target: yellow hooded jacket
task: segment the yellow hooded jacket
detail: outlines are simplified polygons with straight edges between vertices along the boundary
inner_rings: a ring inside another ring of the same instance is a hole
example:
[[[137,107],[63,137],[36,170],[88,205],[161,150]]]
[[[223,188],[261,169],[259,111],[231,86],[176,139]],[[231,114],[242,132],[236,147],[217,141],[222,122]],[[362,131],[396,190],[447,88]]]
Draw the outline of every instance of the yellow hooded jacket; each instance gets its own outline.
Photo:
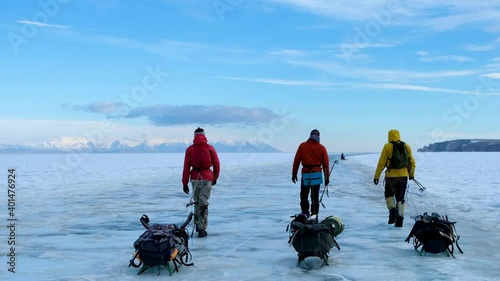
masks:
[[[416,169],[416,163],[409,145],[405,143],[406,148],[408,153],[410,163],[408,168],[394,169],[388,169],[392,155],[393,151],[393,144],[390,142],[395,142],[400,141],[400,135],[398,130],[390,130],[388,133],[388,143],[384,145],[383,149],[380,156],[376,170],[374,178],[379,179],[382,172],[386,167],[385,177],[414,177],[415,167]]]

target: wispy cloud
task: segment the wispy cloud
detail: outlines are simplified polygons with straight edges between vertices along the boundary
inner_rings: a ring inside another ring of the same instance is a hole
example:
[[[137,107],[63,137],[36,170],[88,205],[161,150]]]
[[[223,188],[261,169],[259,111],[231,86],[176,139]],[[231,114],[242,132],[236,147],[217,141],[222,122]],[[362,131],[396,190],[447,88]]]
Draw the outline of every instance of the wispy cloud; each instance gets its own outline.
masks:
[[[420,61],[425,62],[448,62],[452,61],[459,62],[465,62],[474,61],[474,59],[470,57],[461,55],[430,55],[430,53],[426,51],[419,51],[415,53],[420,57]]]
[[[334,84],[332,83],[327,81],[305,80],[287,80],[283,79],[265,78],[255,78],[235,77],[222,77],[220,78],[226,79],[252,82],[270,84],[282,85],[291,86],[307,86],[322,87],[331,86]]]
[[[145,117],[153,124],[157,126],[168,126],[190,124],[199,124],[216,125],[238,123],[252,124],[271,121],[278,116],[270,110],[265,108],[249,108],[237,106],[232,106],[216,105],[212,106],[194,105],[172,106],[163,105],[165,106],[152,106],[135,108],[124,117],[129,118],[136,118]]]
[[[398,46],[401,43],[393,42],[385,42],[365,43],[355,43],[343,42],[343,43],[336,45],[323,45],[323,47],[332,47],[337,48],[341,50],[344,49],[348,49],[353,47],[358,49],[377,48],[389,48]]]
[[[62,104],[63,108],[71,110],[88,112],[92,113],[109,114],[114,114],[120,112],[122,112],[128,108],[127,104],[121,102],[105,101],[100,102],[95,102],[91,104],[85,105],[80,105]]]
[[[269,55],[277,56],[290,57],[294,57],[307,55],[308,52],[300,50],[292,49],[280,49],[282,50],[270,51],[266,53]]]
[[[411,81],[424,81],[430,79],[461,77],[475,75],[480,72],[477,70],[452,70],[430,71],[419,72],[415,71],[397,70],[392,70],[376,69],[351,67],[337,63],[328,63],[309,61],[290,61],[289,63],[293,65],[312,68],[329,73],[340,76],[355,78],[360,80],[392,82]]]
[[[500,91],[493,91],[489,90],[483,91],[469,91],[453,89],[436,87],[431,87],[419,85],[408,84],[386,83],[360,83],[355,85],[362,88],[375,89],[382,89],[404,91],[426,92],[433,93],[458,94],[461,95],[473,95],[496,96],[500,96]]]
[[[41,27],[57,28],[64,29],[68,29],[72,28],[72,27],[64,25],[60,25],[43,23],[34,21],[24,20],[18,20],[17,23],[25,24],[29,25],[33,25]]]
[[[301,26],[296,29],[298,30],[318,30],[333,29],[333,27],[329,25],[325,24],[318,24],[316,25]]]
[[[492,79],[500,79],[500,73],[490,73],[482,75],[484,77]]]
[[[122,37],[81,32],[71,31],[65,31],[63,35],[76,40],[98,44],[103,44],[114,47],[128,49],[133,49],[148,53],[179,60],[184,60],[194,58],[205,61],[230,62],[239,62],[238,60],[245,62],[249,61],[249,55],[253,55],[252,51],[242,47],[233,47],[225,45],[210,44],[192,41],[183,41],[167,39],[160,39],[152,41],[145,41]]]
[[[495,22],[500,17],[500,13],[497,6],[496,9],[498,10],[489,10],[481,8],[480,10],[476,9],[482,5],[477,5],[474,10],[468,11],[458,11],[457,14],[452,14],[443,16],[439,16],[430,18],[423,22],[423,25],[431,29],[438,31],[444,31],[453,30],[459,27],[467,24],[471,24],[479,22]],[[457,6],[457,11],[458,9],[461,6]]]
[[[496,50],[500,45],[500,37],[494,41],[490,43],[482,45],[474,44],[469,44],[464,47],[465,50],[469,51],[482,52]]]
[[[368,88],[386,89],[415,91],[428,92],[447,93],[456,94],[474,94],[473,92],[460,90],[451,89],[435,87],[431,87],[418,85],[404,84],[387,83],[384,83],[380,84],[358,84],[361,86]]]
[[[455,29],[463,25],[481,22],[495,24],[500,16],[500,3],[497,1],[482,1],[481,3],[470,1],[456,1],[452,0],[432,1],[397,1],[375,0],[343,1],[317,0],[272,0],[273,3],[288,6],[298,10],[320,15],[338,20],[364,22],[373,22],[382,25],[390,24],[396,26],[409,26],[424,27],[431,30],[440,31]]]

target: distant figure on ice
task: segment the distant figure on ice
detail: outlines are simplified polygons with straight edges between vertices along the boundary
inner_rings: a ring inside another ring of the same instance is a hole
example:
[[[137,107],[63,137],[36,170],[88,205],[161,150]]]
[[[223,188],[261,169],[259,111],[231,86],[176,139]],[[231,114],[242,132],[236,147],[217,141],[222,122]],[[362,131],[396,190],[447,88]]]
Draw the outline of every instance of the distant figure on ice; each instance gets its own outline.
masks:
[[[182,178],[183,190],[186,194],[189,194],[188,182],[190,179],[193,190],[192,200],[197,204],[194,204],[194,222],[198,233],[198,237],[203,237],[207,236],[208,212],[208,207],[212,186],[216,185],[217,180],[220,172],[220,162],[216,151],[213,146],[207,143],[208,142],[203,129],[199,127],[194,131],[194,137],[193,144],[186,149],[184,163]],[[209,168],[213,167],[213,171]]]
[[[389,217],[388,224],[395,224],[396,227],[402,227],[404,218],[404,198],[406,191],[408,178],[413,181],[416,165],[416,163],[409,145],[401,141],[399,131],[395,130],[390,130],[388,133],[388,143],[385,144],[381,153],[376,170],[373,181],[376,186],[379,182],[379,178],[383,170],[386,169],[385,174],[385,189],[384,194],[387,207],[389,211]]]
[[[319,192],[320,186],[323,182],[323,174],[325,179],[324,181],[325,185],[329,185],[329,157],[326,149],[320,142],[320,133],[317,129],[313,129],[308,140],[300,144],[295,155],[292,170],[292,179],[293,183],[296,183],[299,166],[302,162],[301,179],[300,204],[302,213],[307,217],[310,215],[316,215],[316,219],[319,212]],[[308,200],[309,192],[311,193],[311,206]]]
[[[341,160],[346,160],[346,159],[343,153],[341,155]]]

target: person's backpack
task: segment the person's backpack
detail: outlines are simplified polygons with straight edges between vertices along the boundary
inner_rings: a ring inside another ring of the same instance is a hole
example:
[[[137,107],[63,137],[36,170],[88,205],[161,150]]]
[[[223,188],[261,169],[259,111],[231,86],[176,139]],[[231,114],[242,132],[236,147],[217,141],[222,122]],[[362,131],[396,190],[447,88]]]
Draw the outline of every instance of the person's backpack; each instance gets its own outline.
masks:
[[[191,160],[190,158],[192,168],[200,171],[208,169],[212,166],[212,159],[209,147],[209,145],[205,143],[206,144],[196,144],[192,146],[191,155]]]
[[[455,222],[449,221],[447,216],[440,217],[436,212],[429,215],[425,213],[416,217],[414,226],[405,241],[409,243],[409,239],[413,238],[413,245],[416,251],[421,255],[428,253],[436,254],[443,253],[448,256],[454,257],[453,253],[454,251],[454,245],[456,245],[458,250],[463,253],[458,243],[460,236],[456,234]]]
[[[389,169],[393,168],[394,169],[399,169],[403,168],[408,167],[409,163],[409,156],[406,148],[406,144],[402,141],[398,141],[396,142],[391,142],[393,145],[393,150],[392,155],[390,159]]]
[[[323,265],[328,265],[329,252],[334,246],[340,251],[340,247],[335,238],[338,235],[343,231],[343,225],[339,218],[332,216],[330,216],[318,223],[315,219],[307,218],[304,215],[300,214],[292,217],[294,218],[287,228],[289,232],[289,245],[294,247],[294,248],[298,254],[298,259],[297,266],[308,257],[318,257],[323,261]]]
[[[183,224],[179,226],[175,224],[157,224],[149,225],[149,219],[147,215],[143,215],[140,220],[144,227],[147,229],[133,244],[135,251],[133,256],[129,263],[129,267],[132,266],[138,268],[142,265],[138,275],[157,265],[160,271],[160,266],[166,267],[171,275],[174,271],[178,271],[180,265],[190,266],[194,263],[188,263],[192,257],[188,245],[189,236],[186,227],[192,219],[194,213],[190,213],[187,219]],[[173,264],[174,268],[171,268],[170,264]],[[135,263],[136,259],[139,263]]]

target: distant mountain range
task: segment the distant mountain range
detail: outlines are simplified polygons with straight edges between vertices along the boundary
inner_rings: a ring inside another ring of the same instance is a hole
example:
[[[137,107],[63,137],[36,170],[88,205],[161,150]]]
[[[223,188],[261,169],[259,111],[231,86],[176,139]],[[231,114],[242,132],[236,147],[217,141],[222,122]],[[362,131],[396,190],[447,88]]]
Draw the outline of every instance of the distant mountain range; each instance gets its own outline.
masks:
[[[500,152],[500,140],[482,139],[460,139],[458,140],[454,140],[435,143],[423,147],[418,149],[418,152]]]
[[[172,142],[153,145],[145,143],[135,143],[117,140],[107,145],[99,145],[89,141],[82,140],[78,141],[73,140],[69,142],[47,142],[40,145],[26,146],[28,145],[20,145],[0,144],[0,153],[52,153],[73,152],[96,153],[152,153],[156,152],[169,153],[184,153],[187,147],[193,143],[179,142]],[[264,153],[281,152],[281,151],[265,143],[256,143],[245,141],[237,141],[233,142],[217,142],[211,143],[219,153]]]

